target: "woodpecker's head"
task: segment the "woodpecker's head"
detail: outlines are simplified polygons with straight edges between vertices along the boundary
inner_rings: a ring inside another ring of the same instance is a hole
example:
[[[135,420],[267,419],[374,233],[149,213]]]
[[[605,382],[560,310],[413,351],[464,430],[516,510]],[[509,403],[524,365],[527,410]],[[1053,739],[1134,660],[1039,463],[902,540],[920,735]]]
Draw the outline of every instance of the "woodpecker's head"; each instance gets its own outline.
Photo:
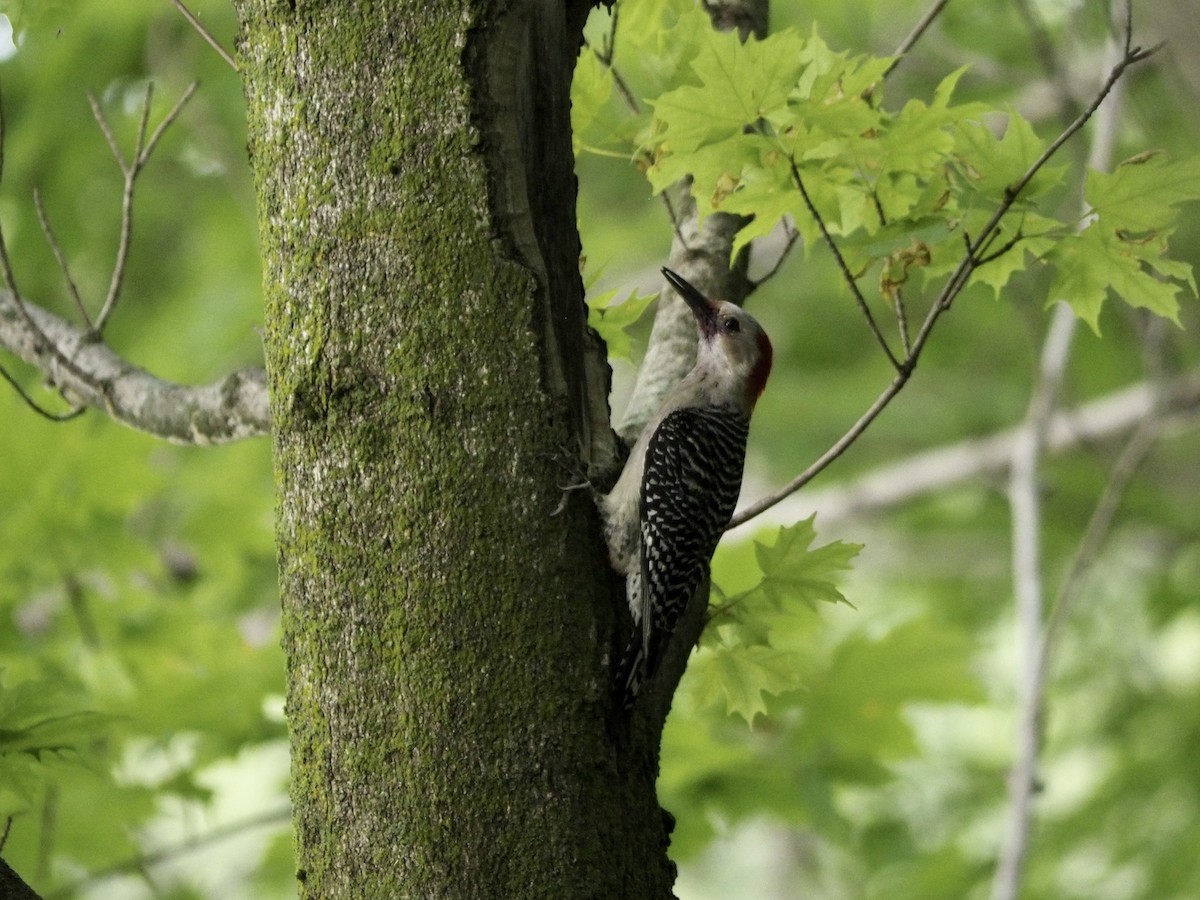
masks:
[[[762,327],[752,316],[733,304],[708,298],[678,274],[667,268],[662,268],[663,275],[691,309],[696,319],[700,336],[697,364],[713,370],[715,375],[732,385],[744,386],[744,398],[748,408],[752,409],[764,388],[771,369],[773,354],[771,343]]]

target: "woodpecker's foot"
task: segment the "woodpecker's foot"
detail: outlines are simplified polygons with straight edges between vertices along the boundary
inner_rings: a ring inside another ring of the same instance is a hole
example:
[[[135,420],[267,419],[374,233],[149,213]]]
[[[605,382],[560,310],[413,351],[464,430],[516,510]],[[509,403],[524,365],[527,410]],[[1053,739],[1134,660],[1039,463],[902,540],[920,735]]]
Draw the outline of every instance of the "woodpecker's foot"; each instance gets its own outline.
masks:
[[[590,481],[578,454],[569,452],[565,448],[553,456],[554,461],[563,472],[567,483],[558,485],[563,494],[560,501],[550,516],[558,516],[564,512],[569,501],[571,492],[587,490],[594,503],[600,498],[601,494]]]
[[[551,513],[551,517],[561,515],[565,510],[572,492],[582,490],[588,490],[594,502],[601,496],[596,489],[590,482],[586,480],[578,483],[572,483],[558,486],[563,493],[559,503]]]

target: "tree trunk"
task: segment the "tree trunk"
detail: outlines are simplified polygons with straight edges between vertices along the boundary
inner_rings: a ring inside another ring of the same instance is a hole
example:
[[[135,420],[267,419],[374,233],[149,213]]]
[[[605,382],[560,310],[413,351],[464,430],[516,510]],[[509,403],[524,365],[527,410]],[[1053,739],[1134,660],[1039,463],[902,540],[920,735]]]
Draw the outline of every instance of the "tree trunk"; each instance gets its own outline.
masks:
[[[292,786],[300,894],[309,897],[667,897],[674,877],[654,790],[660,718],[632,739],[612,709],[610,657],[624,630],[622,588],[607,565],[595,511],[580,491],[556,518],[566,458],[613,465],[603,354],[587,330],[578,269],[568,91],[587,4],[547,0],[435,0],[406,4],[240,0],[241,52],[265,271],[265,339],[274,427],[278,542],[293,761]]]

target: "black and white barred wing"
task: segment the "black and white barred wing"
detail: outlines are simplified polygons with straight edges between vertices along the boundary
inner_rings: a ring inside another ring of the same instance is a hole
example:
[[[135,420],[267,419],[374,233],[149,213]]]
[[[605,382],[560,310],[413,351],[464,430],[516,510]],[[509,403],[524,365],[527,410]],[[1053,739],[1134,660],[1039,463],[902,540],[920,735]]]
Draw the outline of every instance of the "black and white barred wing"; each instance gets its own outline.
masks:
[[[628,702],[643,678],[653,675],[681,614],[707,572],[708,563],[735,507],[741,484],[748,427],[748,417],[726,408],[701,407],[675,409],[664,418],[648,442],[641,493],[641,589],[644,600],[640,635],[635,635],[624,661]]]

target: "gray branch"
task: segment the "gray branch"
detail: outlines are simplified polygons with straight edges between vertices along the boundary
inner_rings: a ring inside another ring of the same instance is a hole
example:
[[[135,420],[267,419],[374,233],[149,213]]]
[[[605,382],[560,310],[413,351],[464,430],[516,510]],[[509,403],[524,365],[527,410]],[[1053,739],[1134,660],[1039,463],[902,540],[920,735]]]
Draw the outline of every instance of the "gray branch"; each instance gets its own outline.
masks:
[[[918,453],[897,462],[878,467],[842,485],[798,493],[754,519],[754,526],[789,525],[818,511],[818,523],[827,529],[831,524],[897,507],[920,498],[985,478],[997,478],[1008,474],[1022,425],[981,437],[969,439]],[[1191,423],[1200,411],[1200,371],[1193,371],[1168,384],[1159,406],[1157,385],[1143,381],[1068,410],[1057,411],[1048,422],[1044,447],[1049,454],[1059,454],[1094,443],[1114,440],[1143,425],[1152,416],[1180,417]]]
[[[165,381],[126,361],[91,333],[29,302],[15,300],[11,293],[0,291],[0,346],[40,371],[48,383],[74,404],[100,409],[120,423],[175,443],[200,445],[219,444],[268,434],[270,425],[265,372],[260,368],[239,369],[208,385],[188,386]]]

